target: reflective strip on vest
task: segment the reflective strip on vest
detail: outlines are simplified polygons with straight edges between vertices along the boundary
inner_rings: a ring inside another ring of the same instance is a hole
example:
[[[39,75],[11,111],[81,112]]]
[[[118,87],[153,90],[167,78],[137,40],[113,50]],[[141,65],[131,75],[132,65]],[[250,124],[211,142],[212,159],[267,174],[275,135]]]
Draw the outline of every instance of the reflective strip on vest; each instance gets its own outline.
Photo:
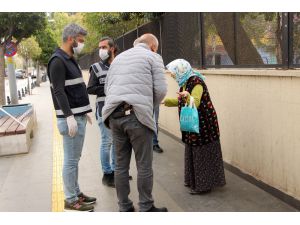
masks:
[[[84,83],[84,82],[83,78],[77,78],[75,79],[65,80],[65,86],[69,86],[78,84],[83,83]],[[52,83],[50,84],[51,88],[53,88],[53,84]]]
[[[105,101],[105,97],[97,97],[96,100],[96,102],[100,102]]]
[[[84,83],[84,81],[82,77],[78,78],[69,80],[65,80],[65,86],[69,86],[78,84],[83,83]]]
[[[107,74],[107,70],[103,70],[99,64],[100,63],[96,63],[92,66],[95,66],[97,68],[98,72],[97,73],[94,69],[94,71],[96,75],[98,79],[99,77]]]
[[[76,108],[72,108],[71,110],[73,114],[77,114],[85,112],[89,110],[91,110],[91,109],[90,105],[85,106]],[[56,110],[55,109],[56,113],[57,116],[64,115],[63,111],[61,110]]]

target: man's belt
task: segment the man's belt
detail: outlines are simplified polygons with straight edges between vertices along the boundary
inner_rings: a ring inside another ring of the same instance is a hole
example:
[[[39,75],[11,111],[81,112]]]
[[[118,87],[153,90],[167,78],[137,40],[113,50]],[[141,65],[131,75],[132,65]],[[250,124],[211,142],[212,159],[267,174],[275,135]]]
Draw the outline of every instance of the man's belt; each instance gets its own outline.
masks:
[[[125,102],[122,103],[116,108],[112,114],[112,118],[116,119],[119,118],[124,117],[131,114],[133,112],[133,108],[132,105],[130,105]]]

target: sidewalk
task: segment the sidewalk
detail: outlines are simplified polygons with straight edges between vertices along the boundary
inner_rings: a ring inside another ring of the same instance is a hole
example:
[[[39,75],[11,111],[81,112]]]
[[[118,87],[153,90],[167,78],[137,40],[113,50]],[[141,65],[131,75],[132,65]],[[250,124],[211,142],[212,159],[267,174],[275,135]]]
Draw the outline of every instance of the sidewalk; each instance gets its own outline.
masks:
[[[0,157],[0,211],[52,211],[52,197],[53,189],[59,185],[52,183],[53,174],[58,173],[53,166],[53,149],[57,143],[53,134],[56,125],[53,119],[53,108],[50,94],[49,83],[42,83],[40,87],[34,89],[32,96],[26,96],[22,102],[30,102],[34,104],[37,115],[38,126],[36,130],[31,149],[28,154],[5,157]],[[165,150],[163,154],[154,153],[153,165],[154,177],[153,197],[157,206],[166,206],[171,211],[194,211],[198,212],[215,211],[296,211],[294,208],[228,171],[226,171],[227,184],[224,188],[218,189],[207,195],[201,196],[190,195],[187,188],[183,187],[183,158],[184,150],[183,145],[160,131],[159,138],[161,147]],[[79,183],[83,192],[89,195],[96,196],[98,200],[94,211],[118,211],[115,189],[103,186],[101,182],[102,176],[99,158],[99,130],[95,118],[92,126],[88,124],[84,148],[80,165]],[[137,208],[138,194],[136,184],[137,179],[135,163],[133,159],[130,172],[133,177],[130,196]],[[95,98],[90,96],[91,104],[94,111],[95,105]]]

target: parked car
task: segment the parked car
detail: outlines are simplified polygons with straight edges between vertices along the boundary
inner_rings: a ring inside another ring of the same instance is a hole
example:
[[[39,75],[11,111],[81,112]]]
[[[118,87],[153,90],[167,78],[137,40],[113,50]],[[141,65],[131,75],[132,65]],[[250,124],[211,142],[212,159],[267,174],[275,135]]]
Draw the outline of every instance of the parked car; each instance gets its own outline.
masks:
[[[26,74],[25,70],[20,69],[16,69],[15,72],[16,78],[21,79],[25,79],[26,78]]]
[[[17,69],[14,71],[18,71],[24,73],[22,74],[26,74],[26,71],[23,69]]]

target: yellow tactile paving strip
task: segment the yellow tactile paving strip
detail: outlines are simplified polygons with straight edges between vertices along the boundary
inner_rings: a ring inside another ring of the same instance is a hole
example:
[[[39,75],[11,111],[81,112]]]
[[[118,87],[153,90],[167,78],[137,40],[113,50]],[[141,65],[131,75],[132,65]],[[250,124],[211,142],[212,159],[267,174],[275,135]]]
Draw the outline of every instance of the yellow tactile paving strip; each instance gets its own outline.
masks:
[[[62,212],[64,208],[64,201],[63,182],[62,175],[63,155],[63,145],[62,138],[58,130],[56,123],[56,117],[54,112],[53,114],[53,168],[52,189],[52,212]]]

